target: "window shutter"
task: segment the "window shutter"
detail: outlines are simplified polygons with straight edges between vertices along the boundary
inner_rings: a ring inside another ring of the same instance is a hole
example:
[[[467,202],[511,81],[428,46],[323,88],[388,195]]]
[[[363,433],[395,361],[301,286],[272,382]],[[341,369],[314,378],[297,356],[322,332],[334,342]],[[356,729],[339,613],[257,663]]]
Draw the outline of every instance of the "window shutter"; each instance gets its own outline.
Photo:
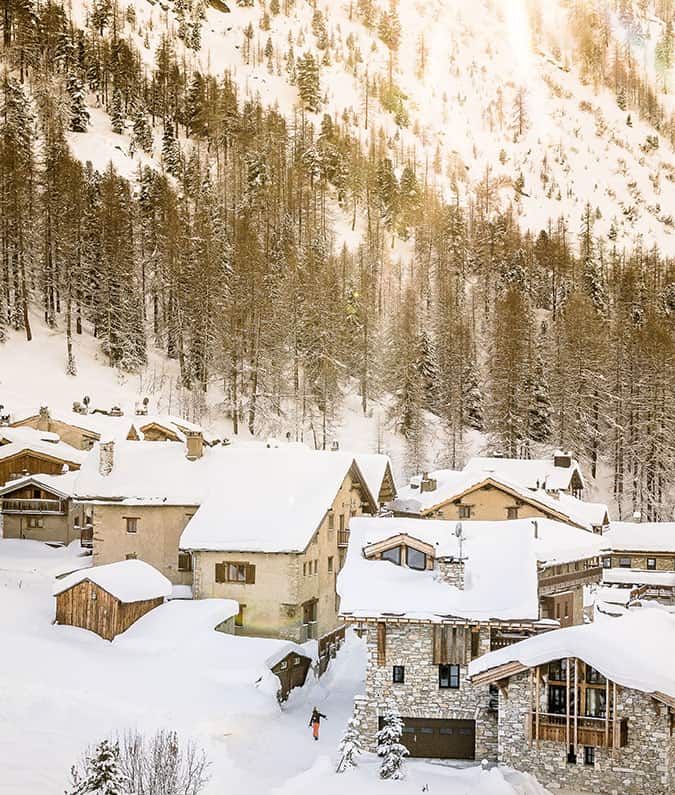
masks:
[[[386,663],[386,622],[378,622],[377,627],[377,642],[378,666],[384,666]]]
[[[247,584],[255,584],[255,565],[248,565],[247,563],[246,568],[246,580],[245,580]]]
[[[225,569],[226,563],[215,563],[215,581],[218,583],[222,583],[226,581],[225,573]]]
[[[442,654],[441,650],[442,640],[442,626],[434,624],[432,628],[433,632],[433,664],[437,665],[441,664]]]
[[[452,627],[447,629],[447,638],[445,646],[446,650],[446,658],[443,663],[459,665],[464,665],[466,661],[466,644],[464,627]]]

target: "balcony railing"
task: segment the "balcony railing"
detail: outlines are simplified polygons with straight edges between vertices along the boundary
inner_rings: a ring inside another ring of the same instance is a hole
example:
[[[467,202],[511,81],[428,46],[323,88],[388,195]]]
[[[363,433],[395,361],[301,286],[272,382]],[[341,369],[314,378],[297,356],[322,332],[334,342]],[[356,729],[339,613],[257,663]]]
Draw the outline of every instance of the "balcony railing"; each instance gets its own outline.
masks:
[[[5,498],[0,501],[3,513],[50,514],[60,514],[62,515],[66,513],[66,501],[57,499],[9,499]]]
[[[93,527],[87,526],[80,529],[80,543],[83,548],[93,548]]]
[[[337,536],[338,547],[347,547],[349,542],[350,530],[339,530]]]
[[[578,745],[598,747],[617,748],[624,747],[627,743],[627,718],[622,718],[615,721],[611,719],[577,716],[576,741]],[[530,730],[530,741],[550,741],[565,744],[574,742],[575,722],[573,714],[569,718],[569,737],[568,733],[568,719],[566,715],[546,713],[539,713],[538,730],[536,711],[530,714],[529,726]]]

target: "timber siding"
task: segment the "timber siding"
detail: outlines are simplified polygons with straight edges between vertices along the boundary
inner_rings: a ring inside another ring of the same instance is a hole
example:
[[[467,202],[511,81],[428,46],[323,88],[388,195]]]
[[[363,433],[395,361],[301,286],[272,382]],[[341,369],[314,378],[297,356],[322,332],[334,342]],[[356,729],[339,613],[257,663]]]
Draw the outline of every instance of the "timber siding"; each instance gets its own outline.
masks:
[[[128,603],[122,602],[91,581],[84,580],[56,596],[56,623],[83,628],[94,632],[106,640],[111,640],[117,635],[123,632],[136,621],[148,612],[164,602],[164,597]]]
[[[27,539],[45,542],[68,544],[80,538],[81,530],[84,523],[85,515],[83,507],[74,503],[72,499],[59,497],[43,489],[39,489],[39,495],[36,496],[37,487],[30,485],[0,496],[0,513],[2,513],[2,537],[6,538]],[[14,503],[13,500],[26,500],[30,502]]]
[[[62,473],[65,464],[73,471],[81,469],[79,463],[28,450],[24,450],[0,461],[0,485],[4,485],[8,481],[16,479],[24,474],[43,474],[58,475]]]
[[[47,418],[37,415],[12,423],[11,427],[29,427],[39,431],[46,431],[58,434],[60,440],[80,450],[90,450],[95,442],[100,441],[100,434],[95,431],[87,429],[47,416]]]

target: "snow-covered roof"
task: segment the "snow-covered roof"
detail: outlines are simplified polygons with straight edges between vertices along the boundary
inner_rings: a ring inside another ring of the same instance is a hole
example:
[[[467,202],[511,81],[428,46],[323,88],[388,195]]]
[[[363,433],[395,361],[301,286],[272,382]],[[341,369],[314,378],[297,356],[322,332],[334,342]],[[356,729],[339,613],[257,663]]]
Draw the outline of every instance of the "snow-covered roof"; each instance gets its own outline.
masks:
[[[57,441],[44,441],[39,432],[34,432],[34,437],[24,436],[20,439],[0,446],[0,460],[7,459],[21,453],[26,452],[50,456],[68,463],[82,464],[86,459],[89,452],[79,450],[63,442]]]
[[[260,450],[229,448],[216,451],[217,465],[213,468],[209,494],[182,534],[179,545],[182,549],[223,551],[299,552],[305,549],[332,504],[346,476],[355,464],[352,455],[339,452],[306,451],[301,449],[280,447]]]
[[[0,496],[26,486],[36,486],[62,498],[67,498],[73,495],[74,491],[75,482],[78,475],[78,471],[70,471],[60,475],[38,474],[30,474],[8,482],[4,486],[0,487]]]
[[[598,621],[541,634],[487,654],[471,662],[468,669],[470,677],[512,662],[518,662],[528,668],[566,657],[575,657],[581,659],[612,681],[624,687],[631,688],[647,693],[661,693],[675,699],[675,669],[671,661],[675,658],[675,617],[665,611],[636,608],[620,618]]]
[[[675,587],[675,571],[671,570],[665,571],[659,571],[639,569],[613,568],[603,569],[603,583],[629,586],[634,586],[645,585],[667,587]]]
[[[170,415],[139,415],[134,417],[129,429],[133,428],[140,439],[144,439],[144,434],[142,429],[148,426],[158,426],[164,429],[168,432],[176,436],[179,441],[186,442],[186,432],[200,433],[204,434],[202,427],[196,424],[182,418]]]
[[[365,454],[359,453],[354,456],[360,471],[373,498],[374,502],[379,504],[379,496],[388,466],[391,472],[390,458],[383,454]]]
[[[36,430],[28,426],[10,427],[4,426],[0,428],[0,444],[17,443],[29,443],[41,441],[51,443],[55,443],[60,441],[60,436],[56,433],[45,431]]]
[[[555,466],[554,458],[546,459],[519,459],[496,457],[472,457],[463,468],[465,473],[492,473],[502,476],[510,481],[518,483],[530,489],[561,490],[569,489],[573,475],[576,471],[583,485],[583,477],[578,462],[572,458],[569,467]]]
[[[675,522],[645,523],[619,522],[611,522],[609,528],[604,534],[606,546],[612,550],[621,551],[675,552]]]
[[[94,583],[121,602],[128,603],[170,596],[172,592],[171,582],[154,567],[140,560],[126,560],[89,568],[69,575],[58,581],[52,594],[56,596],[86,580]]]
[[[609,517],[608,506],[603,503],[588,502],[561,491],[557,496],[556,501],[562,510],[569,515],[578,519],[582,519],[593,527],[602,527],[606,525]]]
[[[209,489],[209,473],[214,452],[206,448],[202,458],[192,461],[187,460],[184,446],[169,442],[152,442],[119,440],[114,443],[112,471],[107,475],[101,475],[99,471],[100,444],[96,444],[81,469],[75,484],[75,496],[80,499],[96,499],[120,501],[139,504],[200,505]]]
[[[413,515],[426,515],[463,494],[488,483],[511,492],[519,498],[544,510],[560,516],[589,531],[594,528],[589,516],[595,517],[598,512],[595,507],[588,508],[582,501],[571,498],[564,502],[542,490],[532,490],[517,481],[510,480],[501,474],[480,471],[472,472],[449,470],[437,470],[428,473],[429,478],[436,481],[436,487],[430,491],[421,491],[421,476],[414,476],[408,485],[398,490],[397,498],[387,504],[393,511]]]
[[[363,554],[364,547],[404,534],[434,548],[436,557],[460,557],[459,542],[455,534],[458,522],[407,518],[380,518],[354,517],[350,523],[350,539],[345,565],[338,578],[338,591],[341,597],[341,613],[364,618],[388,614],[420,619],[438,619],[449,616],[477,620],[537,620],[539,613],[537,564],[552,565],[595,556],[601,542],[600,537],[555,521],[537,520],[537,539],[531,520],[488,522],[462,521],[462,557],[466,559],[464,589],[459,589],[441,580],[438,571],[418,571],[383,560],[366,559]]]

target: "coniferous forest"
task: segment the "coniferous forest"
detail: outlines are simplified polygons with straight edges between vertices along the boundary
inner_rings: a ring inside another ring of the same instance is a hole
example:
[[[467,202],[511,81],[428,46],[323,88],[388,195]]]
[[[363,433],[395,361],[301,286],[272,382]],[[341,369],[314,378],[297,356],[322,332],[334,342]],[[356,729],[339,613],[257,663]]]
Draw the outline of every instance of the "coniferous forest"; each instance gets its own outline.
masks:
[[[362,22],[389,53],[389,69],[368,75],[367,57],[313,6],[311,29],[290,35],[281,49],[267,33],[276,16],[289,14],[305,0],[257,0],[259,25],[243,31],[242,56],[286,77],[297,88],[298,102],[290,112],[243,93],[235,74],[196,70],[184,52],[198,52],[205,6],[198,0],[174,0],[177,36],[147,31],[147,52],[140,53],[131,34],[138,30],[134,3],[97,0],[87,7],[86,24],[78,25],[66,6],[51,0],[0,0],[0,341],[14,328],[31,340],[31,311],[38,309],[48,327],[62,329],[69,373],[78,371],[73,340],[86,330],[97,338],[110,366],[131,372],[143,366],[152,347],[178,362],[183,387],[198,395],[217,384],[235,431],[261,432],[283,412],[296,432],[311,423],[317,446],[329,445],[345,394],[358,393],[364,413],[372,400],[387,395],[391,422],[407,441],[411,470],[424,465],[429,414],[438,416],[448,437],[446,466],[462,466],[467,429],[482,431],[491,447],[509,456],[532,456],[544,445],[572,450],[594,478],[603,466],[611,471],[614,497],[624,517],[639,509],[648,520],[671,518],[675,459],[675,263],[655,247],[596,234],[595,225],[605,208],[587,203],[575,226],[561,217],[532,232],[519,223],[518,194],[528,189],[514,174],[513,200],[503,202],[503,183],[486,167],[483,179],[461,195],[451,187],[460,179],[448,159],[423,160],[380,127],[377,114],[388,113],[402,130],[410,125],[411,100],[397,88],[395,67],[401,32],[397,3],[347,2],[349,14]],[[645,120],[659,132],[661,148],[672,146],[675,122],[629,58],[602,40],[603,17],[580,6],[575,27],[580,67],[590,81],[610,89],[627,116]],[[95,168],[74,153],[71,141],[88,129],[93,104],[107,112],[113,133],[127,133],[137,165],[133,176]],[[337,61],[364,82],[364,105],[340,115],[325,112],[325,70]],[[672,59],[672,29],[657,52],[662,63]],[[516,104],[514,136],[528,123],[524,109]],[[672,21],[673,4],[662,0],[658,12]],[[344,245],[345,232],[359,231],[359,245]],[[393,256],[403,246],[410,256]]]

